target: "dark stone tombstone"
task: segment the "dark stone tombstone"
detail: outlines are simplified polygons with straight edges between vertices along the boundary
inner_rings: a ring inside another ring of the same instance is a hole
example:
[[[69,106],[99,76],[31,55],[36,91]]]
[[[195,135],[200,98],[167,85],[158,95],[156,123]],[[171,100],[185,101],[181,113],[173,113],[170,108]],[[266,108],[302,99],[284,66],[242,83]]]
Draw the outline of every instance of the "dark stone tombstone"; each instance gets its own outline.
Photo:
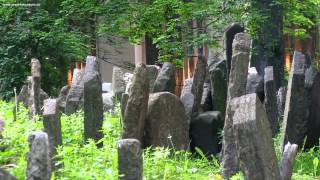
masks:
[[[286,101],[286,96],[287,90],[286,86],[281,86],[283,87],[280,87],[277,93],[277,103],[278,111],[278,115],[281,121],[282,121],[284,114],[285,105]]]
[[[57,99],[57,103],[60,111],[63,112],[65,112],[66,105],[66,101],[68,93],[69,93],[70,87],[66,85],[67,86],[62,87],[60,91],[59,95]]]
[[[193,118],[190,124],[190,134],[191,142],[190,147],[192,152],[196,152],[195,147],[199,148],[206,156],[210,157],[211,155],[215,155],[221,151],[221,143],[220,132],[221,132],[223,128],[224,120],[222,114],[218,111],[209,111],[200,114],[195,118]]]
[[[125,92],[126,88],[126,83],[124,79],[124,74],[123,70],[119,67],[114,66],[113,68],[112,81],[112,90],[115,95],[117,101],[119,101],[120,100],[123,93]]]
[[[184,82],[184,86],[183,86],[181,94],[180,99],[184,106],[186,114],[186,116],[188,124],[190,123],[191,119],[192,109],[194,102],[194,96],[191,92],[192,85],[193,81],[193,79],[186,79]]]
[[[238,23],[233,23],[226,29],[225,34],[225,40],[227,64],[226,63],[227,70],[227,74],[229,77],[231,67],[232,53],[233,42],[236,34],[239,33],[244,32],[244,28],[242,24]]]
[[[153,89],[153,92],[169,92],[174,94],[175,92],[176,81],[175,78],[175,68],[171,63],[167,62],[165,62],[160,70],[160,71],[155,81]]]
[[[189,127],[186,118],[184,107],[182,103],[178,97],[168,92],[162,92],[150,94],[148,105],[148,111],[146,120],[145,135],[144,140],[145,146],[154,146],[167,147],[174,148],[180,150],[184,150],[188,149],[189,143]]]
[[[143,160],[142,156],[141,143],[136,139],[123,139],[118,141],[118,146],[117,144],[118,150],[118,168],[119,180],[142,180],[143,178]]]
[[[0,180],[17,180],[17,178],[12,175],[8,172],[0,168]]]
[[[269,123],[271,127],[270,127],[272,131],[272,137],[275,137],[279,130],[280,126],[279,127],[278,115],[277,100],[276,93],[276,89],[274,80],[273,75],[274,75],[272,66],[269,66],[265,68],[264,83],[264,94],[265,92],[264,106],[268,117]]]
[[[123,139],[131,138],[136,139],[143,143],[142,138],[144,133],[147,110],[148,105],[149,93],[149,84],[148,80],[146,67],[144,64],[140,64],[135,68],[131,91],[130,92],[124,115],[124,120],[123,124],[124,130],[122,136]]]
[[[212,111],[213,108],[212,105],[211,88],[211,87],[210,83],[204,83],[203,88],[202,98],[201,101],[199,111],[200,112]]]
[[[129,97],[129,94],[125,93],[122,94],[121,102],[121,106],[120,104],[121,108],[121,112],[122,118],[124,118],[125,112]]]
[[[217,61],[210,65],[209,70],[210,79],[211,85],[211,90],[213,106],[213,110],[220,111],[224,119],[225,115],[227,97],[227,76],[226,61],[220,60],[221,61]]]
[[[238,33],[235,37],[233,44],[233,53],[230,73],[229,78],[228,89],[227,104],[225,120],[222,152],[222,160],[221,160],[223,168],[223,177],[227,179],[236,174],[239,170],[239,161],[236,155],[235,139],[233,135],[233,130],[232,126],[233,122],[232,117],[233,119],[233,113],[229,106],[229,103],[232,98],[238,97],[246,94],[246,89],[247,79],[249,60],[251,40],[247,34],[242,33]]]
[[[320,130],[319,132],[320,126],[320,94],[319,96],[320,89],[320,73],[314,67],[310,67],[307,71],[306,73],[305,80],[306,89],[308,94],[308,102],[309,100],[308,107],[308,125],[307,138],[304,148],[309,149],[316,146],[319,146]]]
[[[256,70],[256,68],[255,67],[251,67],[250,69],[249,67],[247,82],[246,89],[246,93],[249,94],[253,93],[257,93],[258,96],[261,102],[265,101],[264,100],[264,82],[263,77],[260,76]]]
[[[60,113],[58,107],[57,100],[55,99],[46,99],[44,102],[43,120],[44,130],[47,134],[48,135],[50,151],[50,158],[52,159],[51,163],[52,162],[51,166],[53,170],[58,168],[60,167],[55,167],[55,160],[54,156],[58,155],[57,154],[56,149],[57,147],[62,145],[61,123],[60,118]]]
[[[149,92],[153,92],[154,85],[157,77],[159,73],[159,67],[155,65],[147,65],[146,68],[147,68],[147,72],[149,83]]]
[[[51,176],[51,162],[49,152],[50,152],[49,147],[49,142],[47,134],[43,132],[37,132],[32,134],[31,134],[28,139],[29,145],[29,149],[30,149],[27,155],[27,162],[26,179],[29,180],[50,180]]]
[[[72,85],[70,89],[67,96],[66,101],[66,106],[65,113],[68,115],[75,113],[75,112],[83,107],[83,90],[84,92],[83,86],[79,85]]]
[[[262,104],[255,93],[235,98],[231,100],[231,108],[234,112],[233,119],[234,136],[236,140],[236,144],[237,154],[239,158],[241,165],[241,169],[244,171],[245,179],[252,180],[280,180],[280,174],[277,161],[275,150],[274,151],[272,136],[267,116]]]
[[[83,77],[84,97],[84,138],[86,142],[90,138],[96,141],[96,142],[100,140],[103,136],[102,130],[103,118],[103,109],[102,92],[102,88],[101,77],[99,71],[99,64],[95,56],[88,56],[86,60],[86,66]],[[102,144],[98,144],[99,148]]]
[[[281,147],[282,152],[284,145],[288,142],[292,143],[297,144],[299,148],[302,148],[303,142],[307,131],[306,106],[306,93],[304,85],[305,83],[305,56],[299,52],[295,52],[293,58],[292,68],[290,73],[288,85],[287,95],[282,128]]]
[[[29,100],[29,114],[32,119],[34,119],[36,115],[42,114],[41,113],[41,102],[40,98],[41,80],[41,65],[39,60],[34,58],[31,61],[31,84]]]

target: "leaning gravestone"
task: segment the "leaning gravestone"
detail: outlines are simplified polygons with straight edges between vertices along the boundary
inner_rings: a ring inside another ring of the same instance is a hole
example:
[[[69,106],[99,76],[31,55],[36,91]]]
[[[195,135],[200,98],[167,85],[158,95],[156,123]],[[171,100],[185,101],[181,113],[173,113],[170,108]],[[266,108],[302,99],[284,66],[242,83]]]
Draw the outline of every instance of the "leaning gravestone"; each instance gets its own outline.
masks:
[[[227,96],[227,76],[226,61],[221,60],[211,64],[209,68],[209,72],[211,85],[211,92],[213,105],[213,109],[221,112],[224,119],[225,115]]]
[[[51,176],[51,162],[49,152],[49,142],[47,134],[43,132],[37,132],[32,134],[31,134],[28,139],[29,145],[29,149],[30,149],[27,155],[27,162],[26,179],[29,180],[50,180]]]
[[[12,175],[8,172],[0,168],[0,180],[17,180],[17,178]]]
[[[299,148],[301,148],[307,131],[306,106],[306,94],[304,86],[305,76],[305,61],[306,61],[305,57],[302,53],[298,52],[294,52],[292,67],[289,77],[287,95],[282,128],[281,147],[282,152],[284,146],[288,141],[291,143],[297,144]]]
[[[153,92],[154,85],[157,77],[159,73],[159,67],[155,65],[146,65],[147,69],[147,73],[149,82],[149,92]]]
[[[272,132],[272,136],[275,137],[280,127],[279,124],[278,117],[277,100],[276,93],[276,89],[274,80],[273,75],[274,77],[273,71],[273,67],[271,66],[269,66],[265,68],[264,81],[264,90],[265,96],[264,101],[264,105],[268,118],[271,128]]]
[[[124,73],[122,69],[118,67],[114,66],[113,68],[112,81],[112,90],[115,95],[116,99],[119,100],[121,99],[122,93],[124,93],[126,89],[126,83],[124,79]]]
[[[243,33],[238,33],[235,37],[233,44],[233,53],[230,73],[229,78],[228,89],[227,104],[225,122],[224,127],[224,131],[222,153],[222,164],[224,169],[223,174],[224,178],[229,179],[231,176],[236,174],[239,170],[239,161],[236,155],[236,151],[235,140],[233,134],[233,130],[232,126],[233,122],[233,113],[229,106],[229,103],[232,98],[239,97],[246,94],[246,89],[249,60],[251,39],[248,35]]]
[[[215,155],[220,152],[221,148],[220,139],[220,134],[219,134],[223,127],[224,121],[222,114],[218,111],[210,111],[202,113],[201,113],[195,118],[193,118],[190,124],[190,135],[191,141],[190,148],[192,152],[196,152],[195,148],[197,147],[198,148],[208,157]]]
[[[175,92],[176,81],[175,78],[175,68],[171,63],[167,62],[165,62],[162,67],[154,83],[153,92],[169,92],[174,94]]]
[[[29,114],[31,118],[35,118],[35,115],[37,115],[41,114],[40,96],[41,82],[41,65],[39,60],[34,58],[31,61],[31,84],[29,100]]]
[[[194,96],[191,91],[193,80],[194,79],[186,79],[184,82],[184,86],[183,86],[181,94],[180,99],[184,106],[186,114],[186,116],[188,124],[190,123],[191,119],[192,109],[194,102]]]
[[[146,146],[154,146],[167,147],[174,148],[180,150],[184,150],[188,149],[189,143],[189,131],[188,124],[186,118],[184,107],[182,103],[178,97],[171,93],[167,92],[156,93],[150,94],[148,105],[148,111],[146,121],[144,141]]]
[[[124,130],[122,136],[123,139],[130,138],[138,139],[141,142],[143,142],[142,139],[144,132],[145,122],[147,110],[149,94],[149,82],[148,82],[146,66],[144,64],[140,64],[135,67],[134,74],[132,86],[127,103],[125,112],[124,117],[124,123],[123,121]]]
[[[236,98],[232,99],[230,105],[233,112],[234,112],[233,119],[234,136],[236,140],[236,144],[237,154],[241,163],[241,167],[245,175],[245,179],[252,180],[280,180],[280,173],[278,167],[276,155],[273,145],[272,135],[270,129],[270,127],[267,116],[262,104],[255,93]]]
[[[86,142],[90,138],[96,141],[96,142],[100,140],[103,136],[102,130],[103,118],[103,107],[102,92],[102,88],[101,77],[99,71],[99,64],[95,56],[88,56],[86,60],[86,66],[82,80],[84,89],[84,127],[84,138]],[[103,144],[98,144],[99,147]]]
[[[47,133],[49,141],[50,153],[50,157],[52,160],[52,164],[51,165],[52,169],[55,169],[60,167],[55,167],[55,160],[54,156],[58,155],[57,154],[56,148],[62,145],[62,137],[61,128],[60,113],[58,107],[57,100],[55,99],[47,99],[43,101],[45,102],[44,103],[43,119],[44,131]]]
[[[143,160],[142,156],[141,143],[136,139],[123,139],[118,141],[118,168],[119,180],[142,180],[143,178]]]

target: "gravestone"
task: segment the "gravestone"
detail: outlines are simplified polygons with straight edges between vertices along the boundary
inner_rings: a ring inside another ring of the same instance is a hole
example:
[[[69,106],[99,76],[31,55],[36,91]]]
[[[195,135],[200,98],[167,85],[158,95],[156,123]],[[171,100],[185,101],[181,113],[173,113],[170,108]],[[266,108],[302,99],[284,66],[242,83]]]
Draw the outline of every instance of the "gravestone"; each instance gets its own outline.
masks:
[[[114,109],[115,105],[114,98],[114,96],[112,92],[107,92],[109,93],[102,93],[103,105],[103,111],[106,112],[107,112]]]
[[[226,61],[220,60],[221,61],[217,61],[210,65],[209,70],[210,79],[211,85],[211,92],[213,105],[213,109],[222,113],[223,119],[225,116],[226,105],[227,97],[227,76]]]
[[[320,131],[319,133],[320,125],[320,94],[319,96],[320,88],[320,74],[317,69],[311,66],[306,72],[305,81],[306,89],[307,93],[308,107],[308,117],[308,126],[307,137],[306,142],[304,146],[307,150],[311,148],[319,145]]]
[[[60,167],[55,167],[55,160],[54,156],[58,155],[57,154],[56,148],[62,145],[62,139],[61,126],[60,113],[58,107],[57,100],[55,99],[45,99],[44,102],[43,120],[44,130],[48,136],[50,150],[50,154],[51,162],[52,162],[51,166],[53,170]]]
[[[282,121],[284,114],[285,105],[286,99],[287,87],[285,86],[281,86],[283,87],[280,87],[277,93],[277,103],[278,111],[278,115],[281,121]]]
[[[124,120],[123,124],[124,130],[122,136],[123,139],[132,138],[137,139],[141,142],[143,142],[142,139],[144,132],[145,123],[147,111],[148,102],[149,94],[149,85],[146,67],[144,64],[140,64],[135,67],[134,74],[132,85],[132,88],[129,95],[124,116]]]
[[[275,137],[278,132],[280,127],[279,125],[278,116],[277,100],[276,93],[276,89],[273,74],[273,67],[271,66],[269,66],[265,68],[264,79],[264,92],[265,94],[264,105],[268,118],[270,126],[272,133],[272,137]]]
[[[246,93],[249,94],[253,93],[257,93],[258,97],[259,97],[261,102],[265,101],[264,100],[264,82],[263,77],[260,76],[257,71],[255,67],[250,67],[248,71],[248,75],[246,89]]]
[[[244,171],[245,179],[256,180],[280,180],[280,174],[277,162],[276,154],[274,149],[273,144],[272,136],[268,119],[265,111],[262,104],[255,93],[235,98],[231,100],[231,108],[234,113],[233,118],[233,130],[236,143],[237,154],[239,158],[241,165],[241,169]]]
[[[34,116],[41,114],[41,102],[40,98],[41,80],[41,65],[39,60],[34,58],[31,61],[31,85],[29,99],[29,114],[32,119],[36,117]]]
[[[66,101],[65,113],[68,115],[72,114],[79,110],[83,107],[83,90],[84,92],[83,86],[79,85],[72,85],[70,89],[67,96]]]
[[[126,108],[129,97],[129,94],[125,93],[122,94],[121,102],[120,107],[121,105],[121,113],[123,119],[124,117]]]
[[[27,155],[27,162],[26,179],[29,180],[50,180],[51,176],[51,162],[49,152],[49,142],[47,134],[44,132],[35,132],[28,137],[29,147],[29,151]]]
[[[283,151],[283,147],[288,141],[291,143],[297,144],[299,148],[301,148],[307,131],[306,106],[306,94],[304,85],[305,77],[305,61],[306,61],[305,57],[302,53],[298,52],[294,52],[292,67],[289,77],[288,87],[285,107],[283,123],[282,128],[281,147],[281,151]]]
[[[166,62],[165,62],[160,70],[160,71],[154,83],[153,92],[153,93],[160,92],[169,92],[174,94],[175,92],[176,81],[175,78],[175,68],[172,63]]]
[[[203,91],[200,105],[199,112],[199,113],[201,112],[212,111],[213,107],[212,106],[211,87],[210,83],[204,83],[203,86]]]
[[[17,180],[17,178],[12,175],[8,172],[3,169],[0,168],[0,180]]]
[[[100,140],[103,136],[102,130],[103,118],[103,107],[102,92],[102,88],[101,77],[99,71],[99,64],[95,56],[88,56],[86,60],[86,66],[82,80],[83,82],[84,92],[83,90],[84,98],[84,138],[86,142],[90,138],[96,142]],[[101,142],[98,146],[102,146]]]
[[[82,79],[83,75],[83,71],[80,69],[75,68],[73,71],[72,81],[72,85],[80,85],[80,83]]]
[[[289,141],[285,146],[284,148],[284,152],[283,152],[281,161],[280,166],[280,170],[281,180],[291,180],[292,175],[293,171],[294,161],[297,154],[298,148],[299,147],[295,144],[291,144]]]
[[[24,107],[26,107],[27,109],[29,102],[29,98],[28,85],[23,85],[17,98],[18,99],[18,103],[22,103]]]
[[[184,150],[188,149],[189,143],[189,127],[186,119],[185,110],[183,105],[179,98],[173,94],[168,92],[162,92],[150,94],[148,105],[148,111],[146,121],[144,141],[146,146],[152,146],[167,147],[174,148],[180,150]]]
[[[66,104],[67,95],[68,95],[70,88],[67,84],[66,86],[62,87],[60,91],[59,95],[57,99],[57,102],[59,109],[61,112],[65,112]]]
[[[157,77],[159,73],[159,67],[155,65],[148,65],[146,66],[147,68],[147,72],[149,83],[149,92],[153,92],[154,85]]]
[[[112,90],[117,100],[120,100],[122,95],[122,93],[124,93],[126,89],[126,83],[124,79],[124,74],[123,70],[119,67],[114,66],[113,68],[112,81]]]
[[[221,112],[217,111],[210,111],[202,113],[201,113],[195,118],[193,118],[190,124],[190,135],[191,141],[190,148],[192,152],[196,152],[195,148],[198,148],[208,157],[212,156],[210,155],[215,155],[221,151],[221,144],[220,131],[222,131],[224,120],[222,115]]]
[[[141,147],[141,143],[136,139],[123,139],[118,141],[117,147],[118,151],[118,168],[119,180],[142,180],[143,178],[143,160]]]
[[[232,126],[233,122],[233,113],[229,106],[229,103],[232,98],[239,97],[246,94],[246,90],[247,78],[249,61],[251,38],[246,34],[242,33],[238,33],[235,37],[233,44],[233,53],[228,86],[227,104],[225,120],[224,129],[224,134],[222,144],[223,142],[222,152],[222,156],[223,176],[224,178],[229,179],[231,176],[236,174],[239,170],[239,161],[236,155],[236,151],[235,140],[233,134],[233,130]]]
[[[188,124],[190,123],[191,119],[192,109],[194,102],[194,96],[191,91],[193,80],[194,79],[186,79],[184,82],[184,86],[183,86],[181,94],[180,99],[184,106],[186,114],[186,116]]]

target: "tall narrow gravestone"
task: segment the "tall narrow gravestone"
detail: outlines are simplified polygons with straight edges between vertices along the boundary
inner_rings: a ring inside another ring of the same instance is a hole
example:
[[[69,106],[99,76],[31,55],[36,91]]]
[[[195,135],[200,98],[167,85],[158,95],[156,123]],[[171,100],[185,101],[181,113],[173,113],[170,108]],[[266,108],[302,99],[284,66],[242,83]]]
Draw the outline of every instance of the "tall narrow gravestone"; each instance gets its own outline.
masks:
[[[276,88],[274,80],[273,70],[273,66],[269,66],[265,68],[264,81],[264,94],[265,92],[264,104],[265,108],[268,118],[272,132],[272,135],[274,138],[279,129],[280,128],[278,118],[277,98],[276,93]]]
[[[29,149],[30,149],[27,155],[27,168],[26,172],[27,180],[50,180],[51,176],[51,163],[49,153],[49,143],[47,134],[43,132],[37,132],[32,134],[31,134],[28,139],[29,145]]]
[[[58,146],[62,145],[61,123],[60,118],[60,114],[58,106],[57,101],[56,99],[46,99],[44,102],[43,120],[44,130],[47,134],[49,139],[50,155],[51,160],[52,158],[52,164],[51,166],[53,170],[57,167],[54,167],[55,161],[54,156],[57,154],[56,149]]]
[[[29,106],[29,113],[30,117],[34,118],[35,116],[41,113],[40,96],[40,91],[41,85],[40,87],[41,79],[41,65],[39,60],[34,58],[31,61],[31,85],[30,89]]]
[[[135,68],[132,86],[127,103],[126,108],[124,115],[124,130],[122,136],[123,139],[128,138],[132,138],[137,139],[141,142],[143,142],[142,139],[144,132],[145,122],[147,110],[149,95],[149,85],[146,66],[144,64],[140,64]]]
[[[103,107],[102,92],[102,88],[101,77],[99,71],[99,64],[95,56],[88,56],[86,60],[86,67],[84,73],[83,80],[84,94],[84,135],[85,141],[91,138],[97,142],[103,137],[103,133],[101,132],[102,128],[103,120]],[[102,144],[97,145],[101,146]]]
[[[124,79],[124,73],[120,67],[113,66],[112,83],[112,90],[115,95],[115,96],[118,101],[120,100],[123,93],[125,93],[126,87],[126,83]]]
[[[240,161],[241,167],[245,175],[245,179],[252,180],[280,180],[280,174],[274,149],[273,144],[272,136],[267,116],[262,104],[259,99],[255,93],[232,99],[230,103],[231,108],[234,113],[233,118],[233,128],[237,151],[237,155]]]
[[[299,52],[295,52],[293,58],[292,68],[290,73],[288,85],[284,116],[282,128],[281,147],[282,152],[284,146],[288,141],[291,143],[297,144],[300,149],[302,145],[307,131],[306,106],[306,95],[304,86],[306,65],[305,64],[306,60],[305,55]]]
[[[232,98],[238,97],[244,95],[246,92],[246,87],[248,70],[250,50],[251,38],[246,34],[242,33],[238,33],[235,37],[233,44],[233,53],[229,78],[228,88],[227,103],[226,114],[224,128],[222,155],[223,174],[224,178],[228,179],[239,171],[239,161],[236,155],[235,140],[233,134],[232,123],[233,116],[233,112],[230,108],[229,103]]]
[[[142,180],[143,176],[143,160],[142,155],[141,144],[138,140],[134,139],[123,139],[118,141],[118,162],[119,180]]]

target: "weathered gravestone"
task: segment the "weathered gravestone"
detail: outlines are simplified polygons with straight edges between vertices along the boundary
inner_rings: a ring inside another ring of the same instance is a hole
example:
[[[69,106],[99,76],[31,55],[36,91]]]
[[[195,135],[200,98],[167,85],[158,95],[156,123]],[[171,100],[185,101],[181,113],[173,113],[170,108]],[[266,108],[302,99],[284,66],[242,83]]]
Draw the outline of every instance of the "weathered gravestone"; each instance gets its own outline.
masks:
[[[278,118],[278,111],[277,104],[276,89],[275,84],[273,76],[273,67],[271,66],[269,66],[265,68],[264,79],[264,90],[265,96],[264,101],[264,105],[268,118],[270,126],[272,132],[272,136],[275,137],[280,128]]]
[[[292,143],[297,144],[299,148],[301,148],[307,131],[306,106],[306,94],[304,85],[305,77],[305,62],[306,60],[304,55],[299,52],[295,52],[293,58],[292,68],[289,77],[288,87],[284,115],[283,123],[282,128],[281,147],[281,151],[283,151],[284,146],[288,141]]]
[[[44,130],[47,133],[49,141],[50,153],[51,162],[52,162],[51,166],[53,170],[60,167],[55,167],[55,160],[54,156],[58,154],[57,153],[56,149],[57,147],[62,145],[62,137],[61,128],[60,113],[58,107],[57,100],[55,99],[46,99],[44,102],[43,120]]]
[[[213,109],[222,113],[223,119],[225,116],[226,105],[227,97],[227,76],[226,61],[221,60],[213,63],[209,66],[209,72],[211,84],[211,90],[213,106]]]
[[[47,134],[44,132],[37,132],[32,134],[31,134],[28,139],[29,145],[29,149],[30,149],[27,155],[27,162],[26,179],[29,180],[50,180],[51,176],[51,162],[49,152],[49,142]]]
[[[239,171],[239,161],[236,155],[236,151],[235,140],[233,134],[233,130],[232,126],[233,122],[233,112],[230,107],[229,103],[232,98],[238,97],[246,94],[246,89],[247,79],[249,60],[251,39],[248,35],[243,33],[238,33],[235,37],[233,44],[233,53],[230,73],[229,78],[228,89],[227,104],[225,122],[224,126],[224,130],[222,154],[223,177],[227,179]]]
[[[12,175],[8,172],[3,169],[0,168],[0,180],[17,180],[17,178]]]
[[[211,87],[210,83],[204,83],[203,85],[203,89],[202,96],[200,104],[199,113],[201,112],[212,111],[213,107],[212,106]]]
[[[277,162],[276,154],[274,149],[273,144],[272,136],[268,119],[265,111],[262,104],[255,93],[232,99],[230,103],[231,108],[234,113],[233,118],[233,131],[236,143],[237,154],[239,158],[241,166],[245,176],[245,179],[252,180],[280,180],[280,174]]]
[[[113,66],[112,83],[112,90],[115,95],[116,99],[119,100],[121,99],[122,93],[124,93],[126,89],[126,83],[124,79],[124,73],[120,67]]]
[[[57,99],[57,103],[60,111],[63,112],[65,112],[66,104],[67,95],[68,95],[70,88],[67,84],[66,86],[63,86],[60,91],[59,95]]]
[[[76,112],[78,110],[83,106],[83,86],[79,85],[72,85],[70,89],[67,96],[66,101],[65,113],[68,115],[69,115]]]
[[[220,139],[220,134],[219,134],[223,127],[224,121],[222,114],[218,111],[207,111],[209,112],[200,113],[197,117],[192,119],[190,125],[190,135],[191,141],[190,148],[192,152],[196,152],[195,147],[199,148],[206,156],[210,157],[211,155],[215,155],[220,152],[221,148]]]
[[[174,94],[175,92],[176,81],[175,78],[175,68],[172,63],[166,62],[165,62],[160,70],[160,71],[154,83],[153,92],[169,92]]]
[[[188,124],[186,118],[184,107],[182,103],[178,97],[171,93],[167,92],[156,93],[150,94],[148,105],[148,111],[146,120],[145,133],[144,140],[145,146],[154,146],[167,147],[174,148],[180,150],[187,150],[189,143],[189,129]]]
[[[121,102],[120,107],[121,105],[121,113],[123,119],[124,117],[126,108],[129,97],[129,94],[125,93],[122,94]]]
[[[142,180],[143,178],[143,160],[142,156],[141,143],[136,139],[123,139],[118,141],[118,168],[119,180]]]
[[[72,81],[72,85],[79,85],[82,79],[83,75],[83,71],[80,69],[75,68],[73,71]]]
[[[194,79],[186,79],[184,82],[184,86],[183,86],[181,94],[180,99],[184,106],[186,114],[186,119],[188,123],[189,124],[191,120],[192,109],[194,102],[194,96],[191,91],[193,80]]]
[[[258,97],[259,97],[261,102],[265,101],[264,100],[264,82],[263,77],[260,76],[257,71],[255,67],[250,67],[248,71],[248,75],[246,89],[246,93],[249,94],[253,93],[257,93]]]
[[[114,98],[114,94],[111,92],[107,92],[109,93],[102,93],[103,105],[103,109],[106,113],[107,110],[107,112],[114,109],[115,105]]]
[[[277,93],[277,103],[278,111],[278,115],[281,121],[283,119],[285,106],[286,98],[287,89],[286,86],[281,86],[283,87],[280,87]]]
[[[123,139],[130,138],[138,139],[141,142],[143,142],[142,139],[144,132],[145,123],[148,103],[149,93],[149,84],[147,74],[146,66],[143,64],[139,64],[134,71],[134,75],[132,84],[132,88],[130,92],[124,116],[124,123],[123,121],[124,130],[122,136]]]
[[[308,119],[308,124],[307,139],[304,147],[307,149],[314,147],[319,145],[320,131],[319,132],[320,126],[320,94],[319,96],[320,88],[320,74],[318,70],[314,67],[311,66],[306,72],[305,77],[305,87],[307,92],[308,108],[307,106],[308,111],[307,115]]]
[[[280,172],[281,180],[291,180],[291,178],[293,171],[294,161],[298,150],[298,146],[295,144],[291,144],[289,141],[285,146],[281,161],[280,166]]]
[[[35,115],[37,115],[41,114],[41,102],[40,98],[41,80],[41,65],[39,60],[34,58],[31,61],[31,84],[29,100],[29,114],[31,118],[35,118]]]
[[[84,94],[84,132],[84,138],[86,142],[90,138],[96,141],[96,142],[100,140],[103,136],[102,130],[103,118],[103,107],[102,92],[102,88],[101,77],[99,71],[99,64],[95,56],[88,56],[86,60],[86,66],[83,77],[82,82],[83,80]],[[103,144],[98,144],[99,147]]]
[[[149,92],[153,92],[154,85],[157,77],[159,73],[159,67],[155,65],[147,65],[146,68],[147,68],[147,72],[149,83]]]

